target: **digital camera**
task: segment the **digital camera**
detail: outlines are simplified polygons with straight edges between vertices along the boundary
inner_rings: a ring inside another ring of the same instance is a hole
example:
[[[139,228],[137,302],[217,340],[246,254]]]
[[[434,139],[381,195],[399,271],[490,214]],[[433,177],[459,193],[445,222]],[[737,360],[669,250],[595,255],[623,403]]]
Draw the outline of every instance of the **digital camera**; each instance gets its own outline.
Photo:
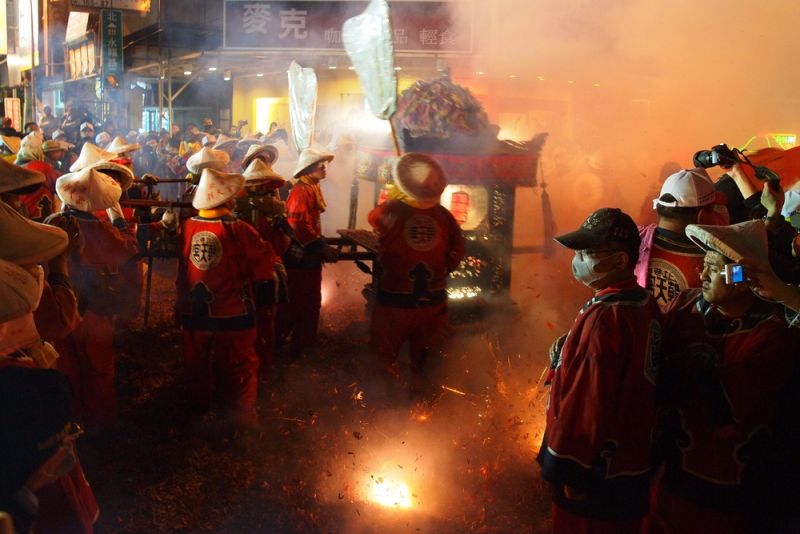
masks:
[[[742,265],[737,263],[733,263],[731,264],[726,264],[724,270],[722,274],[724,278],[727,285],[734,285],[739,284],[744,282],[745,280],[744,270]]]
[[[695,166],[705,168],[710,168],[718,165],[724,168],[729,168],[741,161],[736,152],[723,143],[715,146],[708,150],[703,150],[699,151],[694,155],[693,160]]]

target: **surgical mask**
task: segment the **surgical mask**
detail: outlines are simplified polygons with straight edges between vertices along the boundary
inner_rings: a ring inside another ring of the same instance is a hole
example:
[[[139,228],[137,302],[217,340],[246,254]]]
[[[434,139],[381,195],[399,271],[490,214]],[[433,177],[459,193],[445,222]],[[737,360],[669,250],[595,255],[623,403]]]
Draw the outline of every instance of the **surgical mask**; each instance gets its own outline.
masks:
[[[575,279],[587,286],[591,287],[591,284],[603,278],[607,274],[595,271],[595,268],[599,262],[599,261],[586,254],[576,253],[572,260],[572,272]]]
[[[605,250],[594,253],[596,254],[606,253],[606,255],[600,258],[596,258],[594,254],[591,254],[586,251],[576,251],[572,261],[572,268],[575,279],[588,286],[606,277],[609,271],[605,269],[598,270],[597,267],[614,256],[614,254],[620,252],[620,250]]]

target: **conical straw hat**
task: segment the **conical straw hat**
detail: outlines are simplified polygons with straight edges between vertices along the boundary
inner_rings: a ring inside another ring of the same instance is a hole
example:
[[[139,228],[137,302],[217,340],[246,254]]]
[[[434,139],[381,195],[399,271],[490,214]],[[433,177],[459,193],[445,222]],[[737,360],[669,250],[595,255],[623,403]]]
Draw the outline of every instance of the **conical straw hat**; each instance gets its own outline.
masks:
[[[223,173],[214,169],[207,168],[202,171],[201,177],[193,198],[192,204],[195,209],[204,210],[215,208],[225,203],[235,197],[244,187],[245,179],[241,174],[235,173]]]
[[[87,168],[80,171],[67,174],[60,177],[56,183],[56,192],[64,204],[79,211],[89,212],[108,209],[118,203],[122,192],[121,186],[111,177],[93,168]]]
[[[106,151],[91,143],[85,143],[82,148],[78,158],[69,168],[70,172],[76,172],[87,168],[101,161],[107,161],[116,158],[116,154]]]
[[[23,265],[39,263],[50,260],[65,251],[69,243],[68,236],[62,229],[46,224],[38,223],[24,217],[7,204],[0,202],[0,234],[3,244],[0,248],[0,259]]]
[[[209,168],[217,170],[223,169],[230,161],[230,157],[226,152],[206,147],[204,147],[188,158],[186,164],[187,170],[193,174],[200,174],[203,169]]]
[[[243,174],[245,178],[245,186],[250,186],[266,184],[277,188],[282,186],[286,181],[283,177],[273,170],[272,165],[267,163],[260,159],[254,159],[248,166]]]

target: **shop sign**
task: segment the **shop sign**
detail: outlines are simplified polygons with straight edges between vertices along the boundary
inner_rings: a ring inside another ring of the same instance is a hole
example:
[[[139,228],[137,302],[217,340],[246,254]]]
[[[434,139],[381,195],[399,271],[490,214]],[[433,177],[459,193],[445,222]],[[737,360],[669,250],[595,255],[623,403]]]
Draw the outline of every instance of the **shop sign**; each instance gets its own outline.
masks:
[[[289,1],[255,0],[225,0],[223,16],[223,47],[227,49],[297,49],[342,50],[342,26],[346,20],[363,12],[369,2],[343,0],[333,1],[293,0]],[[395,1],[390,3],[395,51],[401,52],[471,52],[471,25],[462,23],[456,26],[452,11],[453,1]]]
[[[151,0],[71,0],[71,4],[72,10],[111,9],[115,10],[134,11],[142,14],[150,12]]]
[[[121,75],[123,71],[122,26],[122,12],[119,10],[101,10],[101,38],[102,60],[102,70],[104,85],[110,87],[117,87],[120,82]]]

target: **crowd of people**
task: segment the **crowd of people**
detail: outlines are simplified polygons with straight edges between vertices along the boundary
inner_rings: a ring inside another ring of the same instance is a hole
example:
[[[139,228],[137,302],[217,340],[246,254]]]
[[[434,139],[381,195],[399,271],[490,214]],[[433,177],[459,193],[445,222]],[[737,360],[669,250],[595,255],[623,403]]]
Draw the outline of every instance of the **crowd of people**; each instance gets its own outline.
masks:
[[[99,510],[75,452],[74,442],[82,432],[106,432],[117,424],[114,336],[138,317],[143,296],[144,254],[158,242],[173,242],[178,263],[175,314],[181,333],[189,406],[201,418],[213,410],[242,432],[258,426],[257,389],[273,368],[277,347],[284,346],[289,358],[298,358],[315,345],[321,305],[322,265],[338,260],[339,250],[325,242],[319,221],[327,205],[320,185],[335,154],[306,147],[293,164],[290,180],[276,169],[286,131],[237,138],[220,133],[209,120],[163,137],[120,136],[107,124],[98,135],[91,118],[69,110],[60,122],[46,109],[44,119],[16,143],[5,129],[2,143],[9,157],[0,159],[0,408],[5,431],[0,438],[0,509],[11,513],[17,533],[34,530],[92,532]],[[800,478],[800,466],[794,458],[798,421],[792,411],[800,376],[795,362],[800,334],[800,237],[789,221],[798,210],[796,197],[772,181],[762,186],[744,162],[734,164],[716,185],[702,168],[684,169],[668,177],[653,204],[658,223],[639,226],[618,208],[599,208],[576,230],[555,239],[574,252],[572,275],[594,291],[569,332],[553,343],[546,434],[538,457],[544,478],[553,485],[553,523],[555,532],[743,532],[797,527],[790,502]],[[368,215],[378,241],[369,346],[376,379],[424,391],[426,358],[448,327],[446,279],[465,257],[465,241],[456,219],[439,202],[448,180],[440,165],[428,155],[408,152],[395,160],[385,200]],[[183,186],[178,209],[165,209],[151,192],[167,166]],[[409,343],[410,379],[398,364],[401,347]]]
[[[4,243],[0,255],[0,288],[3,303],[0,318],[0,373],[20,373],[19,368],[43,371],[19,376],[32,396],[40,386],[58,389],[50,369],[69,384],[71,401],[57,419],[43,416],[53,398],[36,398],[22,431],[2,438],[0,447],[39,452],[24,467],[0,464],[0,510],[11,512],[18,532],[27,532],[33,523],[44,532],[54,524],[64,531],[91,532],[99,511],[71,444],[80,432],[105,433],[117,424],[118,401],[114,387],[115,367],[114,336],[139,316],[144,276],[142,257],[157,242],[174,241],[178,264],[175,316],[182,333],[189,406],[201,418],[213,412],[241,431],[259,426],[256,401],[260,380],[268,377],[278,344],[286,347],[289,359],[297,359],[315,345],[321,305],[322,264],[337,261],[339,250],[325,243],[320,219],[327,206],[320,186],[335,155],[309,147],[301,152],[292,172],[294,183],[284,201],[278,193],[288,180],[273,169],[281,149],[254,137],[245,141],[204,131],[200,146],[180,157],[186,186],[177,210],[154,209],[161,203],[141,190],[158,183],[158,178],[138,169],[142,145],[121,137],[92,136],[91,122],[77,128],[85,141],[65,142],[57,129],[48,140],[40,128],[23,137],[11,162],[0,158],[0,223]],[[416,355],[426,352],[447,324],[446,275],[458,266],[464,253],[464,239],[454,217],[438,203],[447,181],[437,162],[422,154],[409,153],[399,159],[394,169],[394,191],[370,216],[383,244],[377,258],[382,267],[370,343],[379,376],[399,383],[397,360],[402,344],[409,340]],[[24,398],[4,397],[3,414],[17,418]],[[412,368],[412,382],[422,384],[423,361],[418,355]],[[63,449],[69,449],[69,465],[52,460]],[[402,320],[402,332],[391,328]]]
[[[639,226],[620,209],[602,208],[590,215],[578,230],[556,237],[557,242],[574,251],[572,276],[593,290],[594,296],[582,307],[570,331],[551,345],[550,393],[545,434],[538,458],[543,476],[553,488],[553,531],[559,533],[603,533],[797,532],[800,522],[794,503],[800,478],[800,462],[796,459],[800,422],[796,414],[800,381],[800,367],[796,364],[800,346],[800,235],[789,222],[799,209],[793,195],[785,196],[776,180],[760,184],[742,163],[735,163],[715,185],[703,168],[683,169],[667,178],[653,203],[658,223]]]

